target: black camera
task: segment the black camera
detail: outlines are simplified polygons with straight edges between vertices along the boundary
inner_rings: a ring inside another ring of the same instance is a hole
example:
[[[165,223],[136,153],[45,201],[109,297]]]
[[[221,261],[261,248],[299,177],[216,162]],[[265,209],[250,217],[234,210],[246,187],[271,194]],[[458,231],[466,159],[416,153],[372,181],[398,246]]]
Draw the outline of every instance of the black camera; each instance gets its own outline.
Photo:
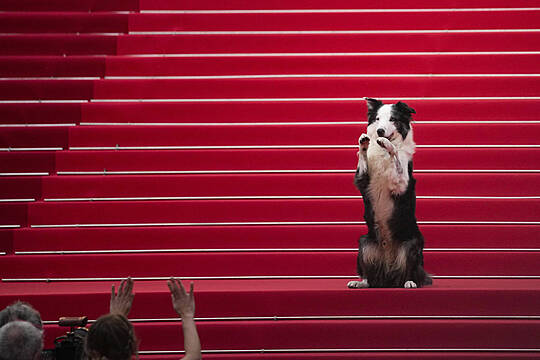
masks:
[[[54,342],[54,349],[44,350],[42,357],[43,360],[82,360],[84,357],[84,352],[85,340],[88,334],[86,326],[88,322],[88,318],[86,317],[61,317],[59,320],[59,325],[63,327],[70,327],[70,330],[66,334],[56,338]]]

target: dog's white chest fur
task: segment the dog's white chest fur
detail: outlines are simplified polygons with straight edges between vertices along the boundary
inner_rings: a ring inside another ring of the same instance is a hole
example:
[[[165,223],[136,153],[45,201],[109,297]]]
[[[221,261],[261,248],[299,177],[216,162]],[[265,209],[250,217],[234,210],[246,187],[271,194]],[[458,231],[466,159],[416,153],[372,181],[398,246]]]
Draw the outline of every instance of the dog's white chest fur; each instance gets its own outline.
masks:
[[[395,166],[393,158],[388,153],[385,149],[380,146],[373,140],[369,146],[367,151],[368,173],[370,178],[370,182],[368,188],[368,194],[373,208],[377,230],[380,237],[379,241],[391,241],[391,235],[388,226],[388,221],[391,216],[394,209],[394,202],[391,196],[392,172]]]
[[[412,139],[412,131],[404,141],[399,137],[392,142],[396,150],[396,156],[389,155],[389,152],[374,141],[371,141],[367,151],[367,169],[370,180],[368,188],[368,193],[374,213],[375,223],[380,241],[384,244],[385,241],[391,241],[391,232],[389,231],[388,222],[394,210],[394,203],[393,196],[402,194],[406,191],[409,179],[408,172],[408,164],[414,152],[415,145]],[[396,161],[400,163],[402,173],[396,172]]]

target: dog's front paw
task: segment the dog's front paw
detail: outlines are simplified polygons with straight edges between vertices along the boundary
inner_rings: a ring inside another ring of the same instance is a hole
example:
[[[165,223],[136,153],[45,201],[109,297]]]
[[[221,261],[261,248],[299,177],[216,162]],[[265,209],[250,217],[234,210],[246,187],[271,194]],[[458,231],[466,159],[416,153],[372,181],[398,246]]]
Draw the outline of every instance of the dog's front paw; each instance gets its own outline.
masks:
[[[380,137],[376,139],[378,145],[387,150],[390,155],[395,155],[395,148],[393,144],[387,138],[383,137]]]
[[[363,280],[361,281],[351,281],[347,284],[348,288],[368,288],[369,286],[367,280]]]
[[[364,133],[359,137],[358,144],[359,142],[359,147],[361,151],[367,151],[368,147],[369,147],[370,139],[368,135]]]
[[[404,288],[417,288],[417,284],[415,282],[411,281],[407,281],[406,283],[405,281]]]

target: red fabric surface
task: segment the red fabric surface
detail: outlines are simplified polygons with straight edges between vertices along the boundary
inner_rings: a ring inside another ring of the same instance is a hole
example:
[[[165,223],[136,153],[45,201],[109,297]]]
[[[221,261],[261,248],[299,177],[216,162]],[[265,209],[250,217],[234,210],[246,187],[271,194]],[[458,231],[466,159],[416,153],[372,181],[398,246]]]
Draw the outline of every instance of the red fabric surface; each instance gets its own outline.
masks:
[[[537,6],[536,2],[532,0],[520,0],[509,3],[504,0],[493,0],[483,1],[483,0],[471,2],[467,0],[445,0],[434,2],[427,0],[391,0],[364,2],[360,4],[354,0],[341,0],[329,2],[325,0],[296,0],[285,2],[278,0],[268,0],[261,3],[248,0],[192,0],[181,2],[174,0],[139,0],[141,9],[163,9],[167,10],[171,9],[192,10],[237,9],[355,9],[359,8],[364,9],[405,9],[410,8],[414,9],[425,8],[460,8],[488,6],[495,7],[520,7]]]
[[[366,124],[342,125],[330,125],[248,126],[158,126],[95,126],[73,127],[69,129],[69,145],[73,147],[84,146],[206,146],[281,145],[344,145],[357,146],[358,138],[362,132],[366,132]],[[467,145],[523,145],[534,144],[540,136],[540,123],[525,124],[527,123],[512,124],[512,136],[508,135],[508,124],[443,124],[415,123],[413,127],[415,141],[419,146],[428,145],[448,145],[452,144]],[[17,141],[19,136],[23,137],[30,133],[39,135],[38,130],[34,129],[13,131],[0,129],[0,139]]]
[[[175,103],[171,102],[155,103],[97,103],[83,104],[81,121],[90,122],[162,123],[171,122],[218,122],[295,122],[308,121],[312,122],[329,121],[355,121],[363,124],[367,124],[366,115],[367,109],[364,101],[337,102],[300,102],[245,102]],[[407,100],[407,104],[417,110],[416,121],[515,121],[537,120],[536,112],[540,112],[540,103],[535,100],[454,100],[450,101],[436,100]]]
[[[345,170],[350,169],[353,173],[357,163],[356,149],[311,149],[307,150],[287,149],[266,149],[262,150],[200,150],[138,151],[134,150],[116,151],[65,151],[56,153],[57,171],[101,171],[105,169],[110,171],[175,170],[292,170]],[[449,148],[427,149],[417,149],[414,160],[416,170],[451,169],[489,170],[498,169],[511,170],[515,169],[536,170],[540,155],[540,149],[528,148],[515,148],[502,150],[494,148],[467,149]],[[24,154],[30,163],[34,157],[44,156],[42,154]],[[2,157],[9,159],[14,154],[6,154]],[[16,167],[24,165],[17,163]],[[5,168],[10,169],[6,163]]]
[[[484,78],[431,78],[419,77],[411,78],[313,79],[286,78],[282,79],[205,79],[185,80],[169,79],[149,80],[95,80],[93,97],[97,99],[146,99],[241,98],[360,98],[365,96],[376,97],[455,97],[480,96],[484,97],[499,96],[537,96],[540,92],[540,83],[537,79],[528,77]],[[67,81],[46,82],[42,85],[38,82],[36,85],[46,86],[53,93],[46,98],[86,98],[87,92],[74,88],[79,82]],[[25,92],[5,94],[0,87],[0,96],[8,98],[34,98],[42,94],[31,95]],[[23,85],[18,81],[5,84],[13,88]]]
[[[363,221],[363,203],[355,199],[339,200],[333,199],[295,200],[220,200],[180,201],[84,202],[37,202],[28,204],[29,209],[28,220],[32,225],[49,224],[110,224],[192,222],[202,223],[209,222],[319,221]],[[418,199],[416,215],[419,221],[535,221],[540,211],[540,199]]]
[[[118,0],[114,1],[104,0],[79,0],[75,1],[71,0],[50,0],[46,2],[39,0],[3,0],[0,4],[0,9],[10,11],[126,11],[130,10],[135,11],[139,9],[139,0]]]
[[[0,190],[1,198],[7,198],[11,192],[20,193],[19,197],[34,197],[41,198],[41,190],[44,198],[110,197],[209,196],[362,196],[352,182],[353,174],[259,174],[225,175],[163,175],[147,176],[143,175],[121,176],[54,176],[43,178],[42,189],[38,179],[31,180],[9,177],[0,179]],[[468,173],[442,174],[432,173],[418,173],[413,176],[417,179],[417,196],[536,196],[540,175],[535,173],[478,174]],[[32,185],[24,186],[27,182]]]
[[[367,232],[365,226],[329,226],[317,225],[315,226],[243,226],[183,227],[93,228],[75,229],[71,228],[57,229],[46,229],[29,228],[17,230],[13,235],[14,248],[18,251],[104,250],[127,249],[268,249],[283,248],[287,249],[310,248],[340,248],[357,249],[359,237]],[[504,248],[508,249],[523,248],[540,248],[540,229],[533,225],[421,225],[420,228],[425,238],[425,248]],[[5,243],[11,242],[11,235],[6,232]]]
[[[0,76],[5,77],[35,77],[40,76],[44,77],[89,76],[104,76],[105,72],[105,57],[72,57],[46,56],[38,56],[34,57],[24,56],[5,56],[0,58]]]
[[[139,277],[167,277],[172,275],[180,277],[213,276],[345,276],[354,278],[356,271],[356,251],[349,252],[312,252],[294,253],[272,252],[258,253],[252,252],[207,253],[155,254],[55,255],[14,255],[0,258],[0,263],[3,269],[3,278],[25,279],[30,278],[82,278]],[[540,260],[540,254],[536,252],[456,252],[428,252],[424,254],[426,270],[433,274],[443,276],[458,276],[469,275],[486,276],[526,276],[537,275],[536,266]]]
[[[49,12],[43,13],[20,12],[16,13],[4,13],[0,14],[0,32],[5,33],[103,33],[128,32],[128,15],[116,13],[98,13],[98,14],[74,12],[75,13],[63,12]]]
[[[11,55],[72,55],[93,54],[98,55],[111,54],[115,54],[116,50],[116,40],[114,36],[100,35],[47,34],[25,34],[21,35],[0,35],[0,56]]]
[[[75,103],[67,103],[65,104],[0,104],[0,123],[5,124],[40,124],[77,123],[81,120],[81,104]]]
[[[540,37],[539,33],[517,33],[490,33],[426,34],[361,34],[289,35],[235,35],[233,39],[228,35],[176,35],[172,37],[168,35],[134,35],[118,36],[117,54],[172,53],[255,53],[290,52],[296,53],[307,52],[365,52],[456,51],[518,51],[535,50]]]
[[[347,279],[300,280],[291,279],[287,280],[194,280],[197,305],[197,318],[257,316],[447,316],[482,316],[499,315],[516,316],[539,315],[538,300],[540,293],[539,280],[435,279],[434,285],[415,290],[399,289],[383,289],[351,290],[346,287]],[[114,282],[91,282],[1,283],[0,306],[4,307],[17,299],[30,302],[39,309],[44,320],[57,320],[59,316],[74,316],[87,315],[91,319],[95,319],[108,311],[109,298],[112,284],[118,285],[118,281]],[[170,303],[170,296],[165,280],[155,281],[136,281],[134,286],[135,298],[130,315],[131,319],[173,318],[175,314]],[[60,302],[63,309],[57,308]],[[328,306],[333,303],[338,306]]]
[[[293,349],[312,348],[333,349],[347,348],[354,344],[356,348],[411,348],[412,343],[418,348],[472,348],[525,348],[534,349],[538,342],[537,335],[540,330],[540,321],[536,320],[507,321],[485,320],[472,322],[456,320],[408,321],[389,320],[381,321],[336,321],[239,321],[231,323],[223,322],[202,322],[198,324],[198,331],[206,349],[273,349],[278,348]],[[181,328],[180,323],[150,323],[148,324],[135,324],[136,335],[141,341],[139,350],[177,350],[182,347]],[[54,335],[62,334],[62,330],[56,327],[46,326],[46,341],[50,341]],[[383,332],[385,336],[372,336]]]
[[[249,31],[328,30],[410,30],[413,23],[415,30],[452,29],[489,29],[534,28],[540,20],[538,11],[505,11],[489,12],[407,12],[385,13],[335,13],[247,14],[129,14],[129,31],[165,31],[169,30],[182,31]],[[355,8],[361,7],[365,4],[357,4]]]
[[[36,152],[16,152],[0,153],[0,172],[12,173],[29,172],[45,172],[54,171],[55,165],[55,152],[42,152],[38,151]]]
[[[0,128],[0,147],[6,148],[13,147],[18,148],[55,147],[59,147],[65,149],[69,147],[68,131],[68,127],[57,127],[53,128],[49,127],[38,128],[18,127],[9,127],[7,128]]]
[[[301,353],[292,353],[285,354],[265,352],[261,351],[247,354],[236,353],[230,354],[204,354],[205,359],[221,360],[238,359],[255,359],[259,360],[278,359],[302,360],[313,359],[330,359],[328,358],[371,360],[378,359],[410,359],[437,360],[443,357],[449,359],[473,360],[482,359],[507,359],[510,357],[517,360],[526,359],[536,359],[539,353],[533,352],[508,352],[504,353],[486,352],[450,352],[446,351],[442,352],[437,352],[431,351],[422,353],[410,351],[400,352],[349,352]],[[157,359],[171,359],[178,360],[178,355],[139,355],[140,359],[156,360]]]
[[[200,75],[297,74],[403,74],[406,68],[406,73],[419,74],[433,73],[438,74],[456,73],[461,74],[496,73],[535,73],[540,55],[534,54],[507,55],[503,54],[493,55],[483,55],[475,54],[458,56],[438,55],[381,55],[359,56],[323,56],[297,57],[293,56],[281,57],[247,57],[221,58],[207,57],[187,58],[175,57],[153,58],[118,56],[106,58],[107,75],[112,76],[130,75],[134,76]],[[509,62],[513,64],[512,68],[507,66]]]

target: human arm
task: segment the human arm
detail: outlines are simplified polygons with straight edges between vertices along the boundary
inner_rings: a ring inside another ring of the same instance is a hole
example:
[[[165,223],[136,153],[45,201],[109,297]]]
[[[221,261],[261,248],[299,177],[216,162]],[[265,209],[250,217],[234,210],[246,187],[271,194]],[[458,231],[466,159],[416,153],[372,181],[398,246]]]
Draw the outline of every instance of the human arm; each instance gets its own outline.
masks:
[[[117,294],[115,291],[115,285],[113,284],[111,289],[110,310],[110,314],[119,314],[124,316],[127,318],[132,306],[133,301],[134,297],[133,290],[133,280],[129,277],[126,279],[122,280]]]
[[[193,283],[190,284],[190,292],[188,294],[180,280],[172,277],[167,283],[172,297],[173,308],[182,319],[182,327],[183,329],[185,356],[181,359],[186,360],[192,360],[201,359],[201,347],[199,338],[194,320],[195,308],[193,289]]]

